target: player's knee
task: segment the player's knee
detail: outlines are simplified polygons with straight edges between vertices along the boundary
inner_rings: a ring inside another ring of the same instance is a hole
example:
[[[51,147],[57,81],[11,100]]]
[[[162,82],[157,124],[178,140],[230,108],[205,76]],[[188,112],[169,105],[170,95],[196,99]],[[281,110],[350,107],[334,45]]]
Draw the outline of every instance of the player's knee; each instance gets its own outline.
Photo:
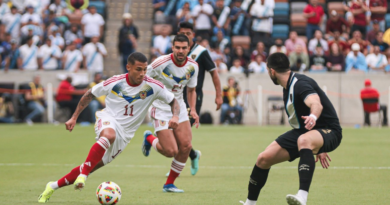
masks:
[[[310,139],[309,137],[305,135],[301,135],[298,139],[297,144],[299,149],[307,148],[311,149],[312,148],[312,144]]]
[[[110,144],[113,144],[116,138],[116,134],[114,130],[112,129],[104,129],[100,134],[101,137],[103,137],[103,136],[109,140]]]
[[[271,162],[272,156],[269,154],[265,152],[261,152],[263,153],[260,153],[257,159],[256,165],[261,168],[265,169],[270,167],[271,166],[272,166]]]
[[[190,152],[192,148],[192,144],[190,143],[186,143],[188,144],[184,144],[179,147],[179,148],[182,152],[183,153],[187,153],[188,152],[189,153]]]
[[[178,149],[176,148],[172,148],[164,150],[164,156],[171,158],[176,156],[178,153]]]

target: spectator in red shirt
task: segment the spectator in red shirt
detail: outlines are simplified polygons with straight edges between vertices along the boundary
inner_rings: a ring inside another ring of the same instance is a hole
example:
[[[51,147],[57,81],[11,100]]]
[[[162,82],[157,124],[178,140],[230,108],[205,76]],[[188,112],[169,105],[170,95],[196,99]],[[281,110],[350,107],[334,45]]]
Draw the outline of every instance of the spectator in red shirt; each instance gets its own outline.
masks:
[[[265,47],[263,42],[258,42],[256,46],[256,50],[252,50],[254,51],[251,53],[251,61],[255,61],[257,55],[260,55],[264,58],[262,59],[266,59],[267,57],[267,52],[265,52]]]
[[[366,56],[368,52],[367,49],[367,47],[370,43],[367,41],[362,39],[362,35],[360,31],[358,30],[357,30],[353,32],[353,36],[348,42],[349,46],[351,47],[353,43],[358,43],[360,46],[360,52],[361,52]]]
[[[72,79],[69,75],[66,79],[61,82],[58,88],[57,93],[56,100],[60,106],[60,107],[65,108],[69,108],[72,114],[75,111],[78,104],[79,99],[73,99],[73,95],[81,95],[85,93],[85,90],[75,90],[75,88],[71,85]]]
[[[345,56],[349,53],[350,49],[349,49],[350,47],[348,43],[342,40],[341,40],[340,36],[340,32],[336,30],[336,31],[332,32],[334,33],[334,39],[328,42],[329,46],[329,48],[331,48],[333,44],[337,44],[339,49],[340,49]]]
[[[331,13],[330,18],[327,22],[326,27],[326,35],[328,39],[330,39],[334,37],[334,31],[338,31],[340,34],[345,33],[349,33],[349,27],[350,27],[346,20],[338,15],[338,13],[334,10],[332,10]]]
[[[366,36],[366,40],[370,42],[372,44],[375,40],[378,33],[379,31],[380,33],[380,28],[379,21],[377,20],[373,20],[372,22],[373,26],[372,30],[369,31]]]
[[[388,121],[387,120],[387,106],[385,105],[380,105],[379,102],[380,93],[374,88],[371,87],[371,81],[367,78],[365,81],[365,88],[361,90],[361,94],[360,95],[363,102],[365,119],[364,120],[364,125],[366,125],[370,126],[370,112],[382,111],[383,113],[383,119],[382,124],[383,126],[387,126]]]
[[[384,31],[385,29],[385,15],[387,11],[387,1],[385,0],[370,0],[369,3],[369,8],[371,12],[371,21],[376,20],[379,22],[380,30]]]
[[[321,5],[318,5],[318,1],[316,0],[310,0],[310,4],[308,4],[305,8],[303,12],[303,16],[308,19],[307,20],[306,33],[307,39],[312,39],[313,35],[316,30],[320,30],[320,28],[319,26],[322,22],[323,14],[324,16],[324,11]]]
[[[353,20],[354,18],[353,24],[351,29],[351,33],[352,33],[357,30],[359,30],[362,34],[364,37],[366,34],[366,30],[367,22],[369,22],[366,17],[366,12],[370,10],[368,8],[365,4],[364,0],[356,0],[355,2],[354,0],[350,8],[350,9],[353,15]]]

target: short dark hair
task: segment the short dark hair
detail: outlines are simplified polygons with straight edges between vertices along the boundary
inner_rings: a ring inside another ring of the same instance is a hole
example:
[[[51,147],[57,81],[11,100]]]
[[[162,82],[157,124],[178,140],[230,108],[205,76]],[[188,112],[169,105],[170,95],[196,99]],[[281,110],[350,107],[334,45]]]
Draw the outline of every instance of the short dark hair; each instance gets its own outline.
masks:
[[[130,54],[127,59],[127,63],[131,63],[129,64],[134,65],[136,61],[143,63],[147,62],[147,59],[145,55],[139,52],[135,52],[131,54]]]
[[[272,53],[267,59],[267,67],[271,69],[271,68],[275,70],[275,71],[279,73],[283,73],[288,71],[290,70],[289,65],[289,61],[288,56],[283,53]]]
[[[180,30],[182,28],[187,28],[192,30],[193,32],[193,24],[189,22],[181,22],[179,25],[178,30]]]
[[[187,42],[189,46],[189,43],[190,45],[189,40],[187,36],[182,34],[178,34],[178,36],[177,34],[173,40],[172,45],[176,44],[174,43],[177,42]]]

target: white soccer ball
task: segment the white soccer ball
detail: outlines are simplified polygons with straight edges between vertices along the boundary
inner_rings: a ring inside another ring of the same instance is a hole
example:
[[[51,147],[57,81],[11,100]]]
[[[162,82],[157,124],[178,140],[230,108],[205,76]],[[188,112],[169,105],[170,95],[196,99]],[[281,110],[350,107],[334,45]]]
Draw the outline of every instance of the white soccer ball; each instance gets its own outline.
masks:
[[[120,200],[121,198],[121,190],[120,188],[116,183],[108,181],[109,182],[104,182],[99,185],[97,189],[96,194],[97,198],[100,203],[100,204],[111,205],[117,204]]]

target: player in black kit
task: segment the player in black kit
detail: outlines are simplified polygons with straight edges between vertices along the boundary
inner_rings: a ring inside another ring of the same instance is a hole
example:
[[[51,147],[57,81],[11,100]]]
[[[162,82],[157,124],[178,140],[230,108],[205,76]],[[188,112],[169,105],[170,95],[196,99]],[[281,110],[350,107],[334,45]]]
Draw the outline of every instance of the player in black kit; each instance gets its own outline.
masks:
[[[319,160],[324,168],[328,168],[329,164],[328,159],[331,160],[327,153],[336,149],[340,144],[342,137],[342,130],[335,110],[331,102],[315,81],[307,76],[295,73],[290,70],[288,57],[282,53],[274,53],[267,58],[267,66],[270,77],[275,85],[281,85],[283,88],[283,98],[286,111],[289,118],[289,122],[293,129],[281,135],[264,150],[258,157],[250,178],[248,189],[248,197],[245,203],[241,201],[244,205],[255,205],[259,196],[261,188],[265,185],[269,171],[272,165],[286,161],[292,161],[300,157],[298,168],[300,186],[297,195],[286,195],[287,203],[291,205],[306,205],[309,188],[311,183],[315,167],[315,162]],[[314,159],[313,154],[317,155],[317,160]]]

